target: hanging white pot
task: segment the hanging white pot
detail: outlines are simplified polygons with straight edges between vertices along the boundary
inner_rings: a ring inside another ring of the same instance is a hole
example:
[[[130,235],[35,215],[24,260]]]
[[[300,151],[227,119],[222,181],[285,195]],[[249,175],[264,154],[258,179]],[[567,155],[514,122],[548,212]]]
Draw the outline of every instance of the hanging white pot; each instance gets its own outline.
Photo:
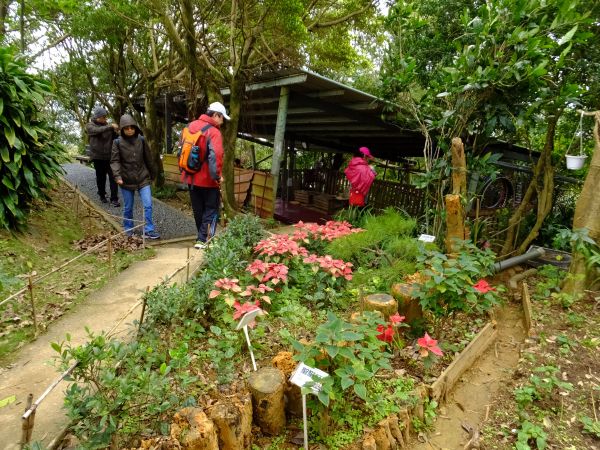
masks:
[[[566,157],[566,165],[567,169],[573,170],[577,170],[582,168],[587,157],[587,155],[565,155]]]

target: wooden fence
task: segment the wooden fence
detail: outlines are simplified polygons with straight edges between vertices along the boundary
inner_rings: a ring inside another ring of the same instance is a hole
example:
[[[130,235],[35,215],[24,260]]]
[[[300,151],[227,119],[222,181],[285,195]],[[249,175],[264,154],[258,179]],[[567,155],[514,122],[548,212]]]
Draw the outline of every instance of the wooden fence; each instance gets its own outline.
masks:
[[[390,181],[375,180],[369,193],[368,202],[373,208],[380,210],[392,206],[403,210],[413,217],[417,217],[423,214],[424,208],[425,192],[405,183]],[[306,169],[294,171],[290,173],[293,189],[310,192],[317,194],[329,194],[344,197],[348,196],[349,185],[346,177],[342,172],[331,170]]]

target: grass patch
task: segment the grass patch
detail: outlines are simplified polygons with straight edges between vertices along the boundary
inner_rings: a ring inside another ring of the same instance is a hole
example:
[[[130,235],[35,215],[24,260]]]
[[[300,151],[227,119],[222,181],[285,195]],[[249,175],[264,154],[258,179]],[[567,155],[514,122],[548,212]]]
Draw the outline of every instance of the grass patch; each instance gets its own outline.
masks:
[[[73,247],[73,242],[111,229],[109,225],[95,218],[81,217],[85,208],[73,208],[71,193],[66,187],[59,185],[50,192],[50,200],[33,205],[26,230],[20,233],[0,232],[0,302],[27,285],[30,274],[35,278],[44,275],[81,253]],[[106,251],[83,257],[35,285],[33,289],[39,332],[43,332],[49,324],[105,284],[109,278],[109,268]],[[34,333],[29,292],[0,306],[0,363],[7,363],[11,354],[21,346],[33,339]],[[147,259],[155,253],[151,248],[133,253],[118,251],[112,257],[112,274],[122,271],[137,260]]]

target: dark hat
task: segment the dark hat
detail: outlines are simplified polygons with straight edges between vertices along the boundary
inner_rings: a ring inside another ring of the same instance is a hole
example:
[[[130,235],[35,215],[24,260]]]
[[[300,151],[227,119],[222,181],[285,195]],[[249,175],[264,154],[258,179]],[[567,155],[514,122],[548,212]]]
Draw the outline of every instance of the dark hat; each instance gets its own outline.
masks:
[[[101,107],[98,107],[93,110],[92,119],[96,119],[102,117],[106,117],[108,114],[107,110],[105,108]]]

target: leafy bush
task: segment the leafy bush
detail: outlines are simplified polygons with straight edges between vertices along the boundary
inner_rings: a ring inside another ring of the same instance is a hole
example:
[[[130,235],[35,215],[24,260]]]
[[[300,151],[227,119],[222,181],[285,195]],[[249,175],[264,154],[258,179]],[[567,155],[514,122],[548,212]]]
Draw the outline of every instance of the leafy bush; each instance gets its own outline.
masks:
[[[167,432],[169,420],[175,408],[195,403],[194,396],[185,393],[198,380],[185,369],[191,364],[187,345],[184,341],[177,348],[160,351],[162,341],[148,332],[142,341],[126,343],[110,338],[103,334],[95,335],[88,331],[89,342],[81,346],[72,346],[67,335],[67,342],[62,344],[52,343],[53,350],[58,351],[62,369],[66,369],[77,360],[78,364],[73,371],[70,380],[74,382],[67,388],[65,402],[69,417],[74,421],[73,432],[90,449],[113,447],[122,448],[119,444],[143,431]]]
[[[418,257],[420,273],[424,281],[415,285],[414,295],[418,297],[421,305],[424,310],[431,312],[436,319],[441,322],[456,312],[485,312],[498,302],[498,298],[495,292],[495,288],[490,287],[482,278],[493,273],[494,253],[489,250],[480,250],[471,243],[463,242],[456,258],[451,258],[437,251],[429,251]],[[485,285],[479,288],[480,283]],[[481,281],[476,284],[477,280]]]
[[[169,326],[176,322],[183,320],[185,313],[192,308],[195,298],[195,291],[189,284],[175,285],[168,285],[161,283],[145,295],[146,303],[146,323],[150,325],[160,325]]]
[[[25,64],[15,58],[12,49],[0,46],[0,119],[3,131],[0,136],[0,226],[6,229],[20,229],[26,224],[26,216],[32,201],[39,198],[45,198],[44,189],[50,186],[51,182],[57,179],[62,170],[59,164],[65,160],[66,153],[56,138],[56,131],[41,117],[40,108],[51,91],[49,83],[33,75],[27,73]]]

